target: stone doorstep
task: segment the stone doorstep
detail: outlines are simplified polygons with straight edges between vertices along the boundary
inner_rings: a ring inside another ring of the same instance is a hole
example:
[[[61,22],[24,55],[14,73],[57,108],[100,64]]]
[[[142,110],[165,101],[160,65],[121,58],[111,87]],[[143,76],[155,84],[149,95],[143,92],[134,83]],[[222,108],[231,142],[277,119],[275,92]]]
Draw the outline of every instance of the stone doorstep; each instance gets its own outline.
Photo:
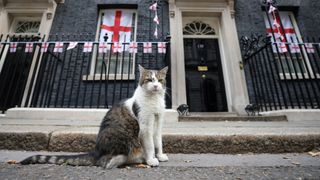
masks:
[[[223,154],[258,153],[296,153],[307,152],[320,147],[320,134],[315,135],[225,135],[217,136],[199,135],[195,136],[191,135],[164,135],[163,139],[164,147],[164,151],[167,153],[212,153]],[[0,149],[36,151],[57,151],[80,152],[84,152],[91,151],[94,147],[96,138],[96,134],[72,133],[65,133],[67,134],[60,133],[55,135],[43,133],[18,133],[0,132]]]
[[[179,116],[179,122],[198,121],[288,121],[285,115],[280,115],[276,116],[272,115],[268,116],[227,116],[223,116],[203,115],[191,115],[189,116]]]

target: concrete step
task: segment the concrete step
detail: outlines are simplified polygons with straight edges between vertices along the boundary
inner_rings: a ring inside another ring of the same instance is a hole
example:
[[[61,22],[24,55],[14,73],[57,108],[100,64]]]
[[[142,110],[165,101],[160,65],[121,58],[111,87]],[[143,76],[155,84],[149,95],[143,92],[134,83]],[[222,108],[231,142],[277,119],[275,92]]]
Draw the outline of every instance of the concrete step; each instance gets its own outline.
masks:
[[[7,110],[5,115],[0,116],[0,119],[13,120],[19,120],[23,121],[28,120],[39,120],[39,124],[47,121],[40,121],[42,120],[46,120],[48,121],[53,120],[57,122],[57,123],[61,120],[65,121],[71,125],[77,125],[78,122],[83,123],[83,121],[87,121],[98,122],[100,123],[103,118],[108,111],[108,109],[83,109],[77,108],[79,109],[73,108],[13,108],[8,110]],[[174,122],[178,122],[178,113],[174,110],[170,109],[166,109],[164,118],[167,123]],[[65,122],[62,122],[62,126],[66,124]],[[54,124],[54,121],[49,123]],[[33,124],[37,124],[36,122]]]
[[[178,118],[179,122],[198,121],[288,121],[285,115],[279,115],[259,116],[238,116],[237,114],[233,113],[190,113],[189,115],[183,116],[179,116]]]

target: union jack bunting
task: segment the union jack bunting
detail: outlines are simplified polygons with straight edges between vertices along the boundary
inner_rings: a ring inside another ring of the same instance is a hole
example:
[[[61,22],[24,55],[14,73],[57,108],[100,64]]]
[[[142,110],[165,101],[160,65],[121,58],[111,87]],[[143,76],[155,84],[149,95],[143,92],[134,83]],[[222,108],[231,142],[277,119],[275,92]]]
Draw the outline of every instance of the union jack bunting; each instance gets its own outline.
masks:
[[[10,42],[10,52],[16,52],[17,48],[17,43],[16,42],[12,42],[11,44]]]
[[[84,43],[83,52],[92,52],[93,43],[91,42],[86,42]]]
[[[49,45],[49,43],[45,42],[43,44],[42,42],[41,48],[41,52],[47,52]]]
[[[289,45],[291,53],[300,53],[300,48],[298,44],[299,43],[290,43],[290,45]]]
[[[63,42],[56,42],[55,45],[53,52],[59,52],[59,53],[63,52]]]
[[[315,51],[313,47],[312,43],[305,43],[305,48],[308,54],[309,53],[314,53]]]
[[[146,53],[152,53],[152,43],[150,42],[144,42],[143,45],[143,52]]]
[[[136,42],[130,42],[129,47],[129,53],[137,53],[137,50],[138,46]]]
[[[109,47],[107,43],[103,42],[100,42],[99,45],[98,49],[99,53],[106,53],[109,48],[107,47]]]
[[[115,42],[114,41],[113,48],[113,53],[117,53],[117,52],[121,53],[123,50],[123,45],[121,43]]]
[[[164,42],[158,42],[158,52],[161,53],[166,53],[166,43]]]
[[[26,43],[25,50],[26,53],[30,53],[33,52],[33,43]]]

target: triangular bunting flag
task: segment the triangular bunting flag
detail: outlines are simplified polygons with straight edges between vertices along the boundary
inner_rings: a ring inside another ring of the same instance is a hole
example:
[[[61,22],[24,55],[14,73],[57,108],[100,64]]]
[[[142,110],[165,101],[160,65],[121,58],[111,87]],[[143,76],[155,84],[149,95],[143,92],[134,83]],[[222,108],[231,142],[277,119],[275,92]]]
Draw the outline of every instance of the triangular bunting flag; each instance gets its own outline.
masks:
[[[156,2],[150,6],[149,9],[155,11],[157,10],[157,2]]]
[[[68,50],[75,48],[77,46],[78,42],[70,42],[67,49]]]

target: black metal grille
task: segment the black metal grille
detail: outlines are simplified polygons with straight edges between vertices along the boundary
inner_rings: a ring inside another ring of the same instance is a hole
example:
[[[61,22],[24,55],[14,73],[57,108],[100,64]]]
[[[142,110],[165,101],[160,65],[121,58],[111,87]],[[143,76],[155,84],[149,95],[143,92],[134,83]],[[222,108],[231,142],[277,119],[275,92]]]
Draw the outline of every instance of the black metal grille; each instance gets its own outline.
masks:
[[[137,85],[139,74],[137,66],[139,64],[147,68],[154,69],[159,69],[165,66],[170,66],[170,43],[166,42],[166,54],[158,53],[156,41],[152,45],[152,53],[147,54],[143,53],[143,47],[142,43],[138,43],[138,49],[136,54],[132,54],[125,51],[113,53],[111,48],[114,44],[110,42],[108,52],[98,53],[98,48],[99,42],[93,42],[93,47],[92,52],[83,52],[84,45],[85,41],[79,41],[77,46],[74,49],[66,50],[70,42],[64,42],[63,50],[61,53],[53,52],[55,42],[49,42],[49,44],[47,52],[40,52],[42,42],[38,41],[33,44],[33,51],[29,53],[25,53],[26,42],[18,42],[18,47],[15,53],[9,51],[10,42],[1,42],[2,47],[0,57],[7,56],[1,60],[3,65],[0,76],[1,83],[0,90],[0,107],[2,111],[15,106],[22,107],[35,107],[74,108],[108,108],[120,100],[131,97]],[[167,77],[168,85],[167,98],[167,107],[171,107],[171,89],[170,72]],[[15,75],[11,75],[24,70],[25,72]],[[129,46],[129,43],[123,43],[124,47]],[[11,63],[14,59],[17,63]],[[23,81],[21,77],[25,77]],[[12,98],[16,96],[20,98]],[[31,62],[26,63],[27,60]]]

